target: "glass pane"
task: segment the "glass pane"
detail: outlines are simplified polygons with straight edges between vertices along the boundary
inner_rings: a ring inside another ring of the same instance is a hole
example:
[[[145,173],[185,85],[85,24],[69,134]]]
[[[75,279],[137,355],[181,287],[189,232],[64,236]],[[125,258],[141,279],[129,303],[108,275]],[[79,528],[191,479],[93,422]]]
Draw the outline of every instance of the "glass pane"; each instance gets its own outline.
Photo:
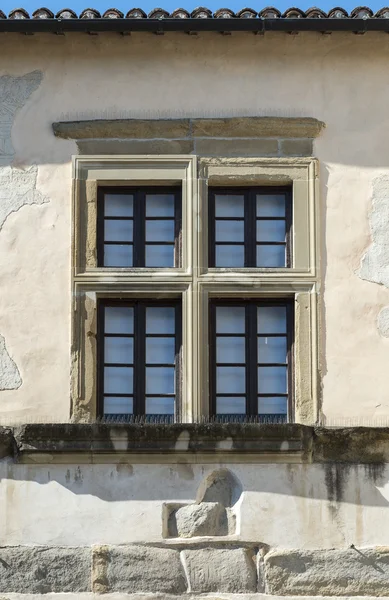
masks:
[[[285,217],[285,195],[280,195],[272,194],[270,195],[257,195],[256,199],[257,201],[257,217]]]
[[[238,306],[218,306],[216,309],[216,333],[245,333],[245,308]]]
[[[175,309],[172,307],[146,307],[146,333],[151,334],[165,334],[167,333],[174,334],[175,330]]]
[[[175,338],[146,338],[146,363],[150,363],[175,364]]]
[[[237,195],[215,195],[215,217],[237,217],[244,218],[244,197]]]
[[[283,220],[276,221],[268,220],[257,220],[257,241],[270,242],[285,242],[285,221]]]
[[[146,414],[160,414],[174,415],[174,407],[175,401],[174,397],[161,398],[157,398],[147,397],[146,400]]]
[[[261,306],[257,308],[258,326],[258,333],[265,334],[286,333],[287,328],[286,323],[286,307],[282,306]]]
[[[273,268],[286,266],[286,249],[285,245],[258,245],[256,250],[257,260],[257,267],[273,267]]]
[[[269,393],[274,394],[287,392],[287,367],[258,367],[258,393],[265,394]]]
[[[155,217],[159,216],[166,217],[170,216],[174,217],[174,196],[170,194],[146,194],[146,217]]]
[[[225,245],[221,246],[216,245],[215,252],[215,266],[218,267],[238,267],[236,268],[244,267],[244,245],[240,246],[236,245],[232,246]]]
[[[216,388],[217,394],[240,394],[245,393],[245,367],[216,367]]]
[[[258,397],[258,414],[278,414],[287,415],[287,397]]]
[[[133,367],[104,367],[104,393],[117,394],[133,394]]]
[[[244,242],[244,221],[223,221],[217,220],[216,225],[215,238],[216,242],[224,241],[229,242]]]
[[[124,334],[133,333],[133,307],[119,306],[106,306],[105,309],[105,333],[119,333]]]
[[[174,241],[175,236],[174,231],[174,220],[146,220],[146,241],[166,241],[170,242]]]
[[[133,267],[133,245],[104,244],[104,267]]]
[[[218,396],[216,400],[216,413],[220,415],[221,414],[246,414],[246,401],[245,397],[222,397]]]
[[[105,203],[105,216],[129,217],[133,217],[133,195],[117,194],[111,194],[109,193],[104,195]]]
[[[216,361],[219,363],[245,363],[245,337],[218,337],[216,341]]]
[[[104,363],[133,363],[133,338],[123,338],[105,338],[104,343]]]
[[[129,242],[133,240],[133,220],[105,220],[104,225],[104,241],[114,241]]]
[[[104,414],[133,414],[133,397],[104,397]]]
[[[287,342],[286,337],[258,337],[258,363],[287,363]]]
[[[175,369],[172,367],[146,367],[146,394],[174,394],[174,389]]]
[[[170,245],[146,245],[145,266],[148,267],[174,267],[174,244]]]

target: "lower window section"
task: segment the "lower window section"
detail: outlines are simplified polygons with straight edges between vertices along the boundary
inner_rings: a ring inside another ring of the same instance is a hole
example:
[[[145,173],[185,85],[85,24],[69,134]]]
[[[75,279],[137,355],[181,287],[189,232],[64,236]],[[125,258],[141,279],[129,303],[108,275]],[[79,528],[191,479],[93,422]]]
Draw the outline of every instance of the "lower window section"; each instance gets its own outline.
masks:
[[[246,302],[222,301],[213,301],[210,307],[210,382],[211,414],[221,420],[242,420],[253,418],[267,422],[284,422],[293,420],[291,391],[292,385],[293,306],[291,302],[250,301]]]
[[[99,314],[98,332],[99,348],[99,414],[107,419],[129,420],[141,416],[151,421],[162,419],[172,421],[177,417],[179,402],[178,394],[179,390],[181,334],[181,311],[179,303],[130,302],[101,301],[98,308]]]

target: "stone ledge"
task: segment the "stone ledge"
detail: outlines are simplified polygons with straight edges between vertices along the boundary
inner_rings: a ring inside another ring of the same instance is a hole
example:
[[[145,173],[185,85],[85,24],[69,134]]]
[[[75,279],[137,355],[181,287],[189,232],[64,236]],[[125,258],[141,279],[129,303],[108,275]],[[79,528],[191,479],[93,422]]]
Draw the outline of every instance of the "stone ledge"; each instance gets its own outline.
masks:
[[[116,456],[122,455],[159,457],[160,462],[169,457],[174,461],[179,456],[189,462],[198,460],[199,456],[204,460],[222,457],[233,462],[240,457],[242,461],[289,462],[310,462],[328,464],[335,463],[381,465],[389,462],[389,428],[360,427],[354,428],[336,428],[312,427],[299,424],[208,423],[204,424],[148,424],[76,423],[55,424],[27,424],[12,428],[0,427],[0,459],[10,457],[20,461],[28,459],[39,462],[63,456],[64,460],[70,460],[72,455],[77,455],[77,460],[82,461],[82,455],[104,457],[104,462],[113,462]]]
[[[154,119],[110,119],[56,122],[52,126],[55,137],[78,140],[87,139],[104,139],[108,138],[123,139],[191,139],[200,137],[227,138],[255,138],[259,137],[290,138],[316,138],[326,125],[317,119],[309,117],[294,118],[284,117],[227,117],[225,118]]]

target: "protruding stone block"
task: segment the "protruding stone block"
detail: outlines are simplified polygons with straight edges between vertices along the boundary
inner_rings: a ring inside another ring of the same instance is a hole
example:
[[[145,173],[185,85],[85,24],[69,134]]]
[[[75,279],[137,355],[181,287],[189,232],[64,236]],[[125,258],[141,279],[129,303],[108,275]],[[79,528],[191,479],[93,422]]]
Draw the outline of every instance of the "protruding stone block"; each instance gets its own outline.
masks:
[[[350,548],[346,550],[302,551],[277,551],[269,552],[264,558],[267,589],[270,594],[309,596],[386,596],[388,592],[389,572],[389,547],[380,547],[375,549],[364,549]]]
[[[172,549],[154,548],[135,545],[120,547],[110,547],[108,551],[108,563],[106,571],[107,584],[106,589],[111,592],[133,593],[138,592],[174,594],[184,593],[187,589],[186,580],[178,551]]]
[[[198,593],[207,593],[211,592],[226,593],[242,593],[255,592],[257,589],[257,578],[254,553],[249,549],[242,548],[220,549],[203,548],[183,551],[185,561],[190,584],[190,591]]]
[[[0,593],[37,593],[44,594],[52,592],[56,593],[63,592],[87,592],[91,590],[91,548],[51,547],[28,547],[18,546],[0,548]]]
[[[193,504],[181,507],[177,511],[175,516],[176,522],[177,533],[179,537],[190,538],[196,536],[214,536],[227,535],[228,531],[228,526],[226,510],[219,502],[205,502],[200,504]]]

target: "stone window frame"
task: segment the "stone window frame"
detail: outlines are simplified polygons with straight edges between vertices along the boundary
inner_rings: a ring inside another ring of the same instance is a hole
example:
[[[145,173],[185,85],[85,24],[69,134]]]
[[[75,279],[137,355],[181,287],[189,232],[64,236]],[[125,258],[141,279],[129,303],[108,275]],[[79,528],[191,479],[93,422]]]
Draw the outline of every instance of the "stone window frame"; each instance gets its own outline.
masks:
[[[312,158],[204,158],[193,155],[99,156],[74,156],[73,234],[72,272],[74,301],[72,327],[72,374],[71,378],[72,420],[84,422],[96,419],[96,305],[99,298],[181,298],[183,321],[183,376],[181,418],[183,422],[199,421],[209,415],[208,360],[208,308],[211,298],[224,299],[238,297],[273,299],[292,298],[295,304],[294,411],[295,423],[313,424],[318,417],[319,329],[318,285],[319,279],[319,250],[318,163]],[[182,182],[183,212],[183,260],[181,268],[163,269],[116,269],[96,266],[96,202],[98,185],[172,184]],[[208,186],[228,187],[248,185],[270,186],[291,185],[293,189],[293,263],[291,268],[268,269],[255,268],[233,269],[207,268],[208,236]]]

